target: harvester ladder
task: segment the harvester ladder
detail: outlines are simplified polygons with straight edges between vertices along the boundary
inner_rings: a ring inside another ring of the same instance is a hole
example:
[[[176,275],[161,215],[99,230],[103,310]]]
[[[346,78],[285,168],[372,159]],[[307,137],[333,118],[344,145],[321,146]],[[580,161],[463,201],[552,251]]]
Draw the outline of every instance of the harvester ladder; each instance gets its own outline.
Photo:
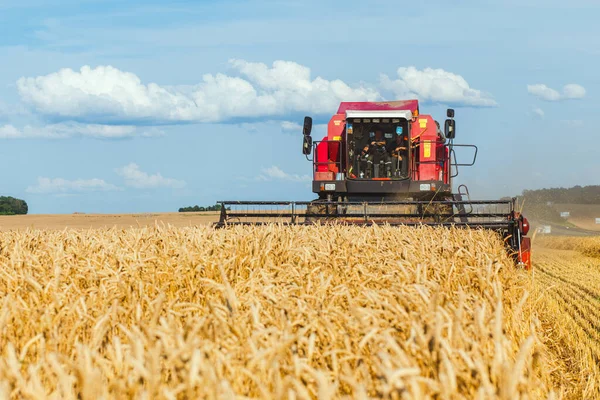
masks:
[[[462,201],[466,201],[463,196],[466,196],[467,201],[471,201],[470,196],[467,186],[462,183],[458,188],[458,192],[452,195],[454,200],[459,203],[455,206],[458,208],[458,213],[460,217],[461,222],[468,222],[468,217],[466,216],[472,212],[472,205],[470,205],[471,210],[467,213],[466,210],[465,205]]]

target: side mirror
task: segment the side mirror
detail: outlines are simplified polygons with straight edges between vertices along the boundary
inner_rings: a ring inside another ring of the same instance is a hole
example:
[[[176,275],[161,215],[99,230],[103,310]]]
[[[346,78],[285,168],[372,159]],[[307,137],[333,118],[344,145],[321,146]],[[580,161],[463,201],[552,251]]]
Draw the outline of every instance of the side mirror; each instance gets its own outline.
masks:
[[[451,119],[447,119],[445,122],[445,134],[446,138],[450,139],[454,139],[455,137],[455,120]]]
[[[310,155],[312,151],[312,137],[308,135],[305,135],[303,138],[303,147],[302,151],[304,155]]]
[[[308,116],[305,116],[304,120],[303,129],[303,135],[305,136],[309,136],[311,132],[312,128],[312,118]]]
[[[454,110],[452,109],[447,109],[447,117],[450,118],[454,118]]]

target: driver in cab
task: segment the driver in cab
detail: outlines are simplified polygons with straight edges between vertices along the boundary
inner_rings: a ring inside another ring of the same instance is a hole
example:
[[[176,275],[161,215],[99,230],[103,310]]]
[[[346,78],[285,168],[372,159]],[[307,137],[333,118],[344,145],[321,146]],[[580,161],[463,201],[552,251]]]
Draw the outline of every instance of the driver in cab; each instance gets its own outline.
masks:
[[[394,175],[402,177],[407,175],[407,171],[408,164],[407,162],[408,144],[408,140],[407,136],[403,134],[403,130],[402,127],[398,127],[396,131],[397,134],[395,140],[390,143],[388,147],[388,150],[394,162]]]
[[[373,164],[378,165],[383,161],[386,171],[386,176],[391,176],[391,162],[386,147],[386,142],[382,130],[378,129],[375,132],[373,140],[362,148],[361,155],[362,159],[367,161],[368,166],[368,170],[370,173]],[[375,175],[380,175],[380,173],[375,173]]]

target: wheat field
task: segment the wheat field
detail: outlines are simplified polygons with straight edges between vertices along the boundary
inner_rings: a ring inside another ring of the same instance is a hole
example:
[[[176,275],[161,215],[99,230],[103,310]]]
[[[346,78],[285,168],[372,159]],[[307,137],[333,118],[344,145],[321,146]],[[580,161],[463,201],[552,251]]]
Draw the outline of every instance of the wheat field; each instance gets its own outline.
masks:
[[[535,288],[541,322],[548,343],[556,354],[569,365],[567,380],[580,379],[579,388],[576,393],[582,398],[600,398],[600,237],[547,237],[536,241]]]
[[[153,399],[231,398],[298,399],[318,398],[457,399],[521,399],[570,398],[595,393],[597,381],[585,384],[577,374],[587,371],[572,365],[580,359],[566,360],[557,353],[552,340],[563,340],[549,330],[538,310],[541,301],[531,293],[533,275],[515,268],[501,241],[490,231],[435,228],[298,226],[239,227],[217,230],[207,227],[158,226],[126,229],[66,230],[28,230],[0,232],[0,291],[2,295],[0,317],[0,398],[42,398],[69,399],[130,398]]]

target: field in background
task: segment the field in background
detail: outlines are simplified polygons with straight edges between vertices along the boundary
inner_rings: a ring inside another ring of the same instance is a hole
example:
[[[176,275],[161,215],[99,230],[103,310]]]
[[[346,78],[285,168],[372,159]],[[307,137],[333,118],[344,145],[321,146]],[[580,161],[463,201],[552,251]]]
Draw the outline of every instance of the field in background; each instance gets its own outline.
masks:
[[[76,214],[30,215],[0,216],[0,231],[31,228],[36,229],[62,229],[66,228],[83,229],[107,228],[114,227],[122,228],[152,226],[159,224],[171,225],[177,227],[186,227],[200,225],[207,225],[219,220],[219,212],[189,212],[181,213],[173,212],[169,213],[108,214]],[[600,205],[553,204],[552,209],[559,211],[570,211],[572,216],[567,219],[558,218],[552,221],[546,221],[535,214],[529,218],[534,229],[545,224],[552,225],[553,235],[587,235],[600,233],[600,224],[595,224],[595,217],[600,218]],[[524,215],[528,216],[527,210]]]
[[[580,228],[600,232],[600,224],[595,224],[595,219],[600,217],[600,205],[580,204],[554,204],[552,207],[559,212],[566,211],[570,212],[570,216],[565,220],[568,222]]]
[[[229,398],[234,395],[264,398],[446,398],[519,399],[594,395],[597,389],[583,386],[581,372],[547,350],[543,327],[537,321],[538,299],[530,294],[531,274],[515,268],[497,237],[489,231],[434,228],[347,227],[272,227],[213,229],[207,227],[118,229],[0,232],[0,291],[4,296],[0,310],[0,397],[27,398],[204,398]]]
[[[181,227],[209,224],[218,221],[219,216],[219,212],[193,212],[177,213],[151,213],[129,214],[63,214],[41,215],[32,214],[28,215],[0,216],[0,231],[31,228],[34,229],[58,229],[71,228],[75,229],[108,228],[112,227],[123,228],[146,226],[154,226],[156,223]]]

